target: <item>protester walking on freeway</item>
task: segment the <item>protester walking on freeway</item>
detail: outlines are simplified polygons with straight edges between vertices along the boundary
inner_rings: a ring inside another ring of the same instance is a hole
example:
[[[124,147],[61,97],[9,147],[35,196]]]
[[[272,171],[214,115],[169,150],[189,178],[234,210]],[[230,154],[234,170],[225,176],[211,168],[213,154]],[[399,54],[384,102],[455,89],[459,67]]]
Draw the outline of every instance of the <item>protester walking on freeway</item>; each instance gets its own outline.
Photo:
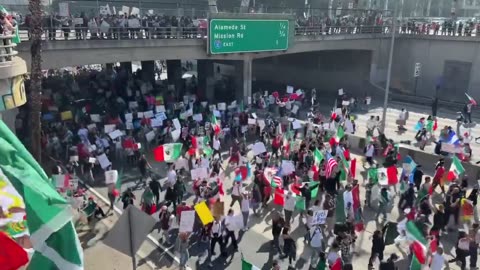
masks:
[[[189,255],[189,233],[183,232],[178,235],[175,245],[175,249],[177,253],[178,251],[180,262],[179,264],[180,270],[185,270],[188,261],[190,256]]]
[[[229,209],[229,210],[224,222],[225,224],[225,235],[224,244],[226,248],[230,238],[231,242],[235,252],[239,249],[238,248],[237,240],[235,234],[236,228],[234,222],[234,213],[233,209]]]

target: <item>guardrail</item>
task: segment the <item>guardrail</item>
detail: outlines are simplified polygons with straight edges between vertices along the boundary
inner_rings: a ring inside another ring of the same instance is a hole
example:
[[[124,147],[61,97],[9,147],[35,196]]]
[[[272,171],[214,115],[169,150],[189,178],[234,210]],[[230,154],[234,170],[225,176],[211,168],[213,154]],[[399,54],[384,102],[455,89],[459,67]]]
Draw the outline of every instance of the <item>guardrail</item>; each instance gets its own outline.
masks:
[[[366,25],[361,25],[357,26],[315,26],[295,27],[295,36],[305,36],[328,35],[343,35],[366,34],[389,34],[391,26],[387,26],[373,25],[374,26]]]
[[[13,48],[15,48],[17,44],[12,41],[13,35],[0,35],[0,41],[1,39],[0,48],[0,65],[6,64],[10,64],[13,60],[13,57],[17,55],[19,53]]]

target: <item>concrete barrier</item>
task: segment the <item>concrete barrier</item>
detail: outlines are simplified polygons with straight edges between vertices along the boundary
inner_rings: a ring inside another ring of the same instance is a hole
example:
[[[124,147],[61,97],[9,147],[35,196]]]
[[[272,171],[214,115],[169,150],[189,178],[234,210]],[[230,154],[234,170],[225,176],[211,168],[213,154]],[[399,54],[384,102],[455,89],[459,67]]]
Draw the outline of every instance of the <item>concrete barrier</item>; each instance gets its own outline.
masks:
[[[422,165],[422,169],[426,174],[432,175],[435,170],[435,165],[442,156],[431,153],[426,152],[408,145],[400,145],[399,150],[402,158],[408,155],[414,159],[416,163]],[[366,144],[366,138],[351,134],[348,134],[348,140],[350,144],[350,150],[353,154],[363,155],[363,150]],[[473,185],[477,184],[477,180],[480,179],[480,166],[474,164],[462,162],[462,164],[465,170],[465,175],[469,176],[469,184]],[[447,172],[450,167],[452,160],[450,157],[444,157],[445,161],[445,167]],[[377,159],[383,160],[383,156],[376,156]]]

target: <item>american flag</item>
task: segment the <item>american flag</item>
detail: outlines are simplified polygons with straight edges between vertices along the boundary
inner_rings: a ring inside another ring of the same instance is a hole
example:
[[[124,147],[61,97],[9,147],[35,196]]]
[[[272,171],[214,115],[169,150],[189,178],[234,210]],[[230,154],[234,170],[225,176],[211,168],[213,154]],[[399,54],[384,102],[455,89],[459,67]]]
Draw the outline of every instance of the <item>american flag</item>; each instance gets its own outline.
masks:
[[[331,175],[335,167],[339,166],[338,165],[337,161],[332,157],[330,153],[327,152],[326,156],[327,160],[325,171],[326,176],[328,179]]]
[[[280,176],[276,175],[274,176],[273,177],[271,185],[274,187],[282,188],[282,178]]]
[[[283,184],[283,182],[281,174],[281,167],[280,169],[269,167],[264,170],[264,173],[267,180],[269,180],[272,187],[281,188],[282,188]]]

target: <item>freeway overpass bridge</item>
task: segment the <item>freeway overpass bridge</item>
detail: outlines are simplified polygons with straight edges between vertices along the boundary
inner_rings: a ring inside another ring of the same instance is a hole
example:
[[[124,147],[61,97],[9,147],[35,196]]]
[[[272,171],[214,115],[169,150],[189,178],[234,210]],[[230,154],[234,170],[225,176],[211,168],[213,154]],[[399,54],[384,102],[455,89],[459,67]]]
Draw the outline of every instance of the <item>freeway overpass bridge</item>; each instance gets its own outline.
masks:
[[[211,67],[214,62],[231,62],[240,76],[236,79],[239,87],[250,80],[275,82],[281,84],[289,84],[306,89],[316,88],[322,91],[333,92],[342,87],[351,93],[364,94],[364,89],[357,89],[367,81],[382,86],[386,76],[390,37],[387,27],[364,27],[342,28],[344,29],[292,28],[289,48],[283,51],[250,53],[216,54],[212,55],[207,52],[207,40],[202,33],[176,32],[174,37],[163,32],[157,35],[152,32],[141,32],[135,36],[113,35],[96,38],[88,34],[80,40],[75,40],[75,32],[70,33],[70,40],[58,40],[64,33],[57,33],[57,40],[47,40],[43,42],[43,69],[80,65],[138,61],[147,64],[153,59],[174,60],[198,60],[201,67],[207,67],[209,75],[213,72]],[[394,50],[392,77],[392,86],[398,93],[431,98],[437,94],[443,99],[464,102],[463,91],[475,96],[480,95],[480,76],[475,76],[480,70],[480,44],[477,37],[470,37],[399,34],[396,39]],[[28,64],[30,60],[30,42],[24,41],[17,48],[19,54]],[[247,96],[251,94],[251,86],[246,88],[243,95]],[[420,66],[419,77],[414,76],[416,66]],[[200,70],[199,81],[203,77]]]

